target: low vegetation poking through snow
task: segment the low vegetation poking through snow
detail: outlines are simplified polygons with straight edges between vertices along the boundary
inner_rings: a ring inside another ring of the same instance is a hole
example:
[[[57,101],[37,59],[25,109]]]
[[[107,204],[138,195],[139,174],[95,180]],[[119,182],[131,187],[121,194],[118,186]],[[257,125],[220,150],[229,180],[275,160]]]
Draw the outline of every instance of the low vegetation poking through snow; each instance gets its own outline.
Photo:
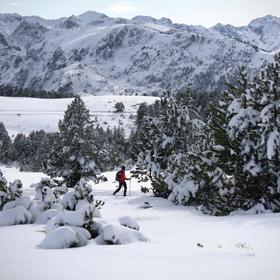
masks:
[[[136,220],[131,217],[126,216],[119,218],[120,224],[113,224],[108,221],[101,219],[101,213],[100,208],[105,204],[101,200],[94,200],[92,188],[88,181],[82,178],[74,187],[73,191],[69,191],[60,181],[56,181],[48,178],[42,178],[40,183],[30,185],[35,191],[35,195],[32,200],[30,196],[22,195],[22,183],[18,180],[8,185],[0,170],[1,193],[0,194],[2,211],[0,211],[0,226],[6,226],[31,223],[42,224],[46,224],[44,232],[46,236],[39,246],[39,248],[48,249],[60,249],[84,246],[88,244],[90,239],[96,239],[96,244],[125,244],[140,241],[147,241],[147,239],[143,234],[139,232],[140,228]]]

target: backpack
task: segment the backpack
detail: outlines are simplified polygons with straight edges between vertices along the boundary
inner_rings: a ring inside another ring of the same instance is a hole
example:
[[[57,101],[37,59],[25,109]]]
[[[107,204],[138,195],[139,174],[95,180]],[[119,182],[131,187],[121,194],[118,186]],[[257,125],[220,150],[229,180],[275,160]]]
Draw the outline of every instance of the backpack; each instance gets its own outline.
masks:
[[[119,182],[120,181],[121,171],[118,171],[115,176],[115,181]]]

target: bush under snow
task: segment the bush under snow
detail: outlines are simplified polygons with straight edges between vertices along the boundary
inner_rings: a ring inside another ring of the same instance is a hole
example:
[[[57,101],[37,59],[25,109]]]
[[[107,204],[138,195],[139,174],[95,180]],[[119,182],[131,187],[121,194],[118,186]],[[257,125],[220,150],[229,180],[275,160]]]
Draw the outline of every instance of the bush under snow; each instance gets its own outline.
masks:
[[[107,224],[101,229],[101,233],[100,234],[96,239],[97,244],[104,245],[113,245],[111,244],[117,245],[126,244],[135,242],[140,241],[147,241],[147,238],[140,232],[126,227],[121,225]]]
[[[40,247],[44,249],[60,249],[84,246],[88,244],[88,241],[91,237],[91,235],[86,229],[78,227],[63,226],[55,229],[49,233],[41,243],[39,246]]]
[[[22,206],[16,206],[16,207],[9,209],[4,210],[0,212],[0,226],[4,226],[13,225],[30,223],[32,219],[32,215],[31,214],[27,209]]]
[[[0,176],[2,180],[1,190],[2,206],[3,210],[0,213],[0,226],[5,225],[11,225],[31,223],[42,224],[46,224],[45,230],[46,236],[39,246],[40,248],[49,249],[61,249],[75,247],[86,246],[90,238],[95,238],[97,244],[125,244],[140,241],[146,241],[147,239],[143,234],[139,232],[140,228],[136,220],[128,216],[124,216],[118,219],[121,225],[111,224],[101,218],[100,208],[105,203],[101,201],[94,201],[91,185],[85,180],[81,179],[71,192],[65,192],[64,188],[58,190],[56,184],[51,180],[47,178],[43,178],[39,183],[32,186],[37,190],[33,200],[28,196],[22,196],[22,186],[21,181],[17,180],[7,186],[6,180]],[[62,202],[58,196],[65,193]]]
[[[55,229],[62,226],[66,226],[84,227],[92,223],[92,209],[90,208],[84,208],[84,209],[77,211],[65,211],[61,212],[50,220],[47,224],[46,227],[46,232],[47,234],[54,230]]]
[[[129,228],[139,231],[140,229],[140,227],[136,220],[134,218],[127,216],[122,216],[124,217],[120,217],[119,220],[120,224]]]

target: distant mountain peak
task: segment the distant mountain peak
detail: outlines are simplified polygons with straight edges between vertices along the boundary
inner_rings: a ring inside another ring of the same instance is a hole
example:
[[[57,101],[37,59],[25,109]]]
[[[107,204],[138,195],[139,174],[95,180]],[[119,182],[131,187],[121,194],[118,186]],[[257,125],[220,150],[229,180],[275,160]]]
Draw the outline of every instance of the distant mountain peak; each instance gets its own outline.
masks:
[[[71,16],[64,21],[61,25],[62,28],[69,29],[80,27],[79,21],[80,22],[79,18],[74,15]]]
[[[280,26],[280,18],[272,15],[266,15],[266,16],[258,18],[255,19],[250,22],[248,26],[250,28],[255,28],[261,25],[267,25],[276,24]]]
[[[280,32],[279,17],[268,16],[252,21],[249,26],[237,27],[230,25],[218,24],[209,29],[204,27],[172,23],[171,19],[165,18],[157,19],[152,17],[139,15],[132,19],[118,18],[112,18],[100,13],[92,11],[88,11],[80,15],[75,15],[54,20],[47,20],[36,16],[22,17],[18,15],[0,15],[0,68],[4,70],[0,74],[0,84],[7,84],[40,90],[70,92],[83,92],[99,94],[159,94],[168,83],[175,89],[182,89],[187,85],[192,84],[195,91],[204,92],[223,90],[225,80],[230,81],[240,65],[244,65],[253,72],[257,73],[261,67],[271,60],[275,51],[279,49],[280,43]]]
[[[93,11],[88,11],[84,13],[79,15],[78,17],[81,22],[86,25],[89,24],[93,24],[98,22],[99,23],[104,22],[109,19],[110,19],[107,15]]]
[[[145,16],[139,15],[134,17],[133,16],[132,21],[136,22],[147,23],[154,23],[158,20],[150,16]]]

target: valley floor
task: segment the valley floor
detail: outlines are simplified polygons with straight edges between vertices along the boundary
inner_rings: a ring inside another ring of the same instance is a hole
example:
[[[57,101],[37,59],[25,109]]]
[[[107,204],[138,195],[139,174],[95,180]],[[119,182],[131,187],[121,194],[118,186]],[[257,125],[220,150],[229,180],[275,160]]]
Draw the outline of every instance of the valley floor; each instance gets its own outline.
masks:
[[[135,218],[139,223],[141,231],[149,238],[150,242],[107,246],[97,245],[93,239],[88,246],[78,248],[59,250],[44,250],[36,247],[44,239],[43,225],[24,225],[5,227],[0,227],[0,280],[73,280],[106,279],[135,280],[166,279],[187,280],[205,279],[226,280],[278,280],[280,273],[279,259],[280,245],[280,214],[249,215],[245,216],[238,215],[226,217],[212,217],[200,214],[194,208],[175,206],[166,200],[145,195],[140,192],[140,185],[132,180],[131,195],[124,198],[121,193],[114,197],[112,193],[115,188],[113,181],[114,173],[107,173],[108,182],[94,186],[95,198],[106,202],[101,211],[104,218],[113,221],[122,216],[128,215]],[[25,194],[32,194],[33,190],[29,188],[29,184],[38,182],[44,174],[38,173],[20,173],[14,168],[6,168],[1,166],[4,176],[11,181],[18,178],[23,180]],[[140,208],[147,201],[154,207],[147,209]]]
[[[43,130],[47,132],[53,132],[58,130],[58,121],[64,118],[64,112],[73,99],[72,98],[50,99],[31,98],[19,97],[4,97],[0,96],[0,122],[3,122],[10,136],[13,138],[19,133],[27,134],[35,130]],[[120,127],[124,128],[127,135],[135,128],[135,119],[139,105],[145,102],[148,104],[154,103],[158,98],[150,96],[134,96],[114,95],[96,96],[91,95],[87,96],[83,96],[83,100],[90,111],[91,119],[96,122],[105,129],[107,128]],[[122,102],[125,107],[125,111],[122,113],[115,113],[115,108],[114,107],[117,102]]]

